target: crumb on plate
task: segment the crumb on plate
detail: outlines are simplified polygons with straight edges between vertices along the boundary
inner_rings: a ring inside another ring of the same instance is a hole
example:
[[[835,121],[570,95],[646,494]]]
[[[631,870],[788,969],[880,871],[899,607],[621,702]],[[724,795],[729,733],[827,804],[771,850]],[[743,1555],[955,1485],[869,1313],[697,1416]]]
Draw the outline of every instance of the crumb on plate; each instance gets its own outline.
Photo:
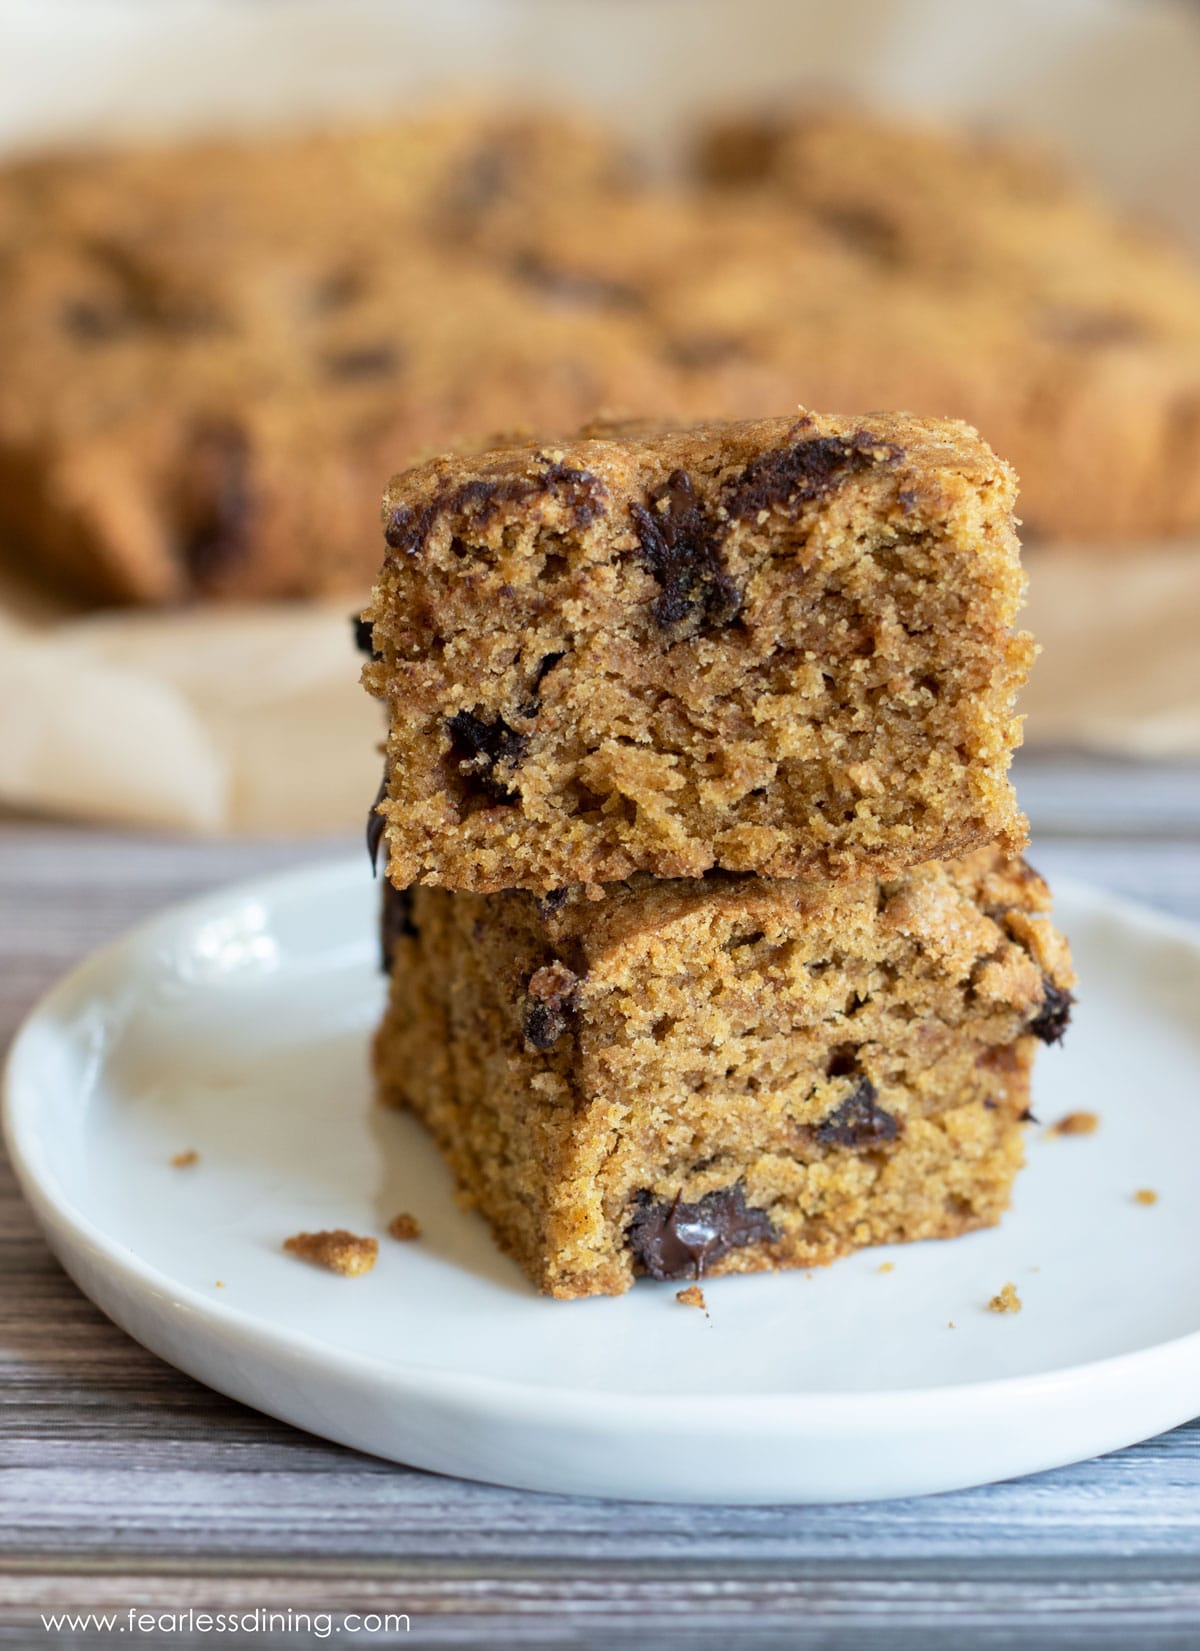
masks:
[[[1151,1206],[1157,1203],[1159,1195],[1155,1190],[1148,1188],[1139,1188],[1133,1195],[1134,1203],[1145,1206]]]
[[[170,1161],[172,1167],[180,1169],[194,1166],[199,1160],[199,1153],[193,1149],[187,1149],[174,1154]]]
[[[283,1246],[286,1252],[345,1276],[359,1276],[371,1270],[378,1257],[378,1242],[375,1238],[356,1235],[341,1228],[311,1233],[301,1232],[286,1239]]]
[[[706,1302],[701,1288],[697,1285],[692,1285],[676,1293],[676,1301],[686,1306],[706,1310]]]
[[[1076,1111],[1067,1114],[1050,1127],[1049,1133],[1062,1136],[1087,1135],[1095,1132],[1099,1125],[1099,1116],[1091,1111]]]
[[[878,1269],[879,1273],[884,1274],[891,1273],[894,1269],[894,1263],[887,1261],[879,1265]]]
[[[1007,1282],[997,1294],[991,1298],[987,1305],[989,1311],[996,1313],[1016,1313],[1022,1311],[1022,1306],[1015,1283]]]
[[[388,1226],[388,1233],[394,1239],[404,1242],[416,1240],[421,1237],[421,1226],[416,1217],[406,1212],[402,1212],[394,1216]]]

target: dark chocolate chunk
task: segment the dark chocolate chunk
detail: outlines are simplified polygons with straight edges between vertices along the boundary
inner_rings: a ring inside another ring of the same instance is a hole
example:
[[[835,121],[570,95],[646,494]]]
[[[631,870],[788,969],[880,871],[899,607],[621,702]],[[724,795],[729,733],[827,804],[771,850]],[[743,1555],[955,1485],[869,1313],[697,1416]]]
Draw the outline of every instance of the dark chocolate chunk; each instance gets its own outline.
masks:
[[[528,982],[522,1030],[526,1048],[532,1051],[548,1051],[568,1029],[579,982],[578,976],[560,960],[537,969]]]
[[[821,1144],[861,1148],[873,1147],[895,1139],[900,1131],[897,1119],[877,1104],[877,1091],[865,1077],[856,1086],[850,1096],[817,1126],[816,1137]]]
[[[765,1211],[747,1206],[741,1183],[708,1193],[696,1204],[659,1201],[645,1191],[637,1195],[627,1230],[627,1243],[639,1271],[657,1279],[701,1278],[707,1265],[731,1251],[749,1244],[770,1241],[779,1236]]]
[[[1030,1107],[1025,1107],[1019,1115],[1019,1121],[1023,1123],[1028,1123],[1038,1125],[1040,1121],[1038,1120]]]
[[[900,449],[860,429],[848,437],[810,437],[756,458],[725,489],[724,504],[730,518],[750,518],[769,508],[787,506],[795,513],[804,504],[819,499],[836,490],[847,479],[880,463],[895,463],[902,455]]]
[[[500,771],[516,769],[527,748],[527,738],[510,727],[501,715],[487,721],[466,710],[460,710],[447,722],[451,741],[451,753],[457,772],[474,787],[498,802],[514,802],[518,794]]]
[[[61,310],[63,328],[74,338],[85,343],[103,343],[117,339],[131,330],[133,319],[126,310],[115,304],[103,304],[87,297],[65,301]]]
[[[1028,1025],[1029,1032],[1046,1044],[1053,1044],[1061,1041],[1069,1025],[1074,998],[1070,992],[1056,986],[1047,975],[1044,979],[1044,996],[1041,1006]]]
[[[667,340],[664,346],[664,354],[672,364],[687,371],[697,371],[719,367],[742,358],[746,354],[744,344],[735,337],[711,334],[690,334]]]
[[[493,139],[488,145],[475,151],[447,178],[443,193],[443,208],[450,216],[470,220],[502,201],[511,191],[517,160],[513,148],[502,140]]]
[[[543,655],[535,672],[531,686],[530,698],[519,707],[520,715],[531,719],[537,717],[541,708],[538,695],[542,684],[546,677],[564,657],[562,651]]]
[[[584,526],[602,513],[605,489],[596,475],[555,462],[534,476],[509,476],[497,479],[475,478],[452,488],[443,488],[424,507],[398,506],[392,509],[385,530],[385,540],[392,551],[408,555],[421,553],[436,522],[443,515],[466,518],[460,538],[472,527],[485,526],[503,504],[524,504],[547,494],[565,498],[577,526]]]
[[[720,552],[724,531],[722,524],[708,516],[697,498],[689,475],[681,469],[673,472],[664,486],[649,496],[646,505],[630,505],[644,565],[661,587],[652,612],[658,626],[681,635],[729,625],[739,616],[743,597],[724,568]]]
[[[820,220],[842,243],[856,252],[882,265],[893,266],[902,260],[902,242],[896,225],[880,212],[864,206],[831,205],[820,207],[818,214]]]
[[[401,352],[390,344],[377,344],[349,349],[327,355],[323,363],[326,374],[333,379],[358,381],[389,376],[399,368],[402,361]]]
[[[632,284],[586,271],[553,266],[534,250],[527,250],[516,257],[513,264],[513,273],[520,282],[535,289],[542,298],[565,307],[604,307],[628,310],[640,307],[642,300],[638,291]]]
[[[1088,347],[1143,342],[1148,335],[1148,327],[1142,318],[1121,311],[1101,310],[1092,311],[1065,306],[1061,306],[1046,311],[1041,318],[1040,330],[1044,336],[1055,342],[1070,346]]]
[[[563,887],[551,890],[537,900],[537,906],[540,913],[543,917],[551,916],[561,910],[568,900],[570,893],[570,887]]]
[[[314,311],[320,314],[328,314],[345,308],[363,295],[365,284],[360,272],[350,269],[335,271],[315,282],[311,290],[311,304]]]
[[[411,889],[397,889],[386,877],[383,884],[380,917],[380,941],[381,969],[390,974],[397,941],[401,938],[419,939],[419,931],[413,919],[413,893]]]
[[[379,806],[386,798],[388,785],[388,770],[385,763],[384,773],[367,819],[366,830],[366,842],[371,863],[373,876],[377,875],[378,854],[386,823],[382,815],[378,812]]]
[[[220,584],[224,576],[245,564],[250,552],[254,522],[254,498],[251,486],[251,452],[245,432],[230,424],[211,424],[198,429],[184,458],[178,496],[178,516],[181,526],[181,556],[192,582],[201,589]]]

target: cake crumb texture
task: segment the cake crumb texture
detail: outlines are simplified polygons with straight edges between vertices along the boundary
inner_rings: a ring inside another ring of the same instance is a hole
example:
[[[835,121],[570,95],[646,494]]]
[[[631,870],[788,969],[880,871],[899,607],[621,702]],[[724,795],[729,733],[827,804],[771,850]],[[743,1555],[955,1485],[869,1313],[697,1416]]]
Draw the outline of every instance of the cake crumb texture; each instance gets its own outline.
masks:
[[[393,1217],[388,1226],[389,1236],[398,1241],[409,1242],[421,1238],[421,1225],[415,1216],[402,1212]]]
[[[1000,1291],[988,1301],[988,1310],[995,1313],[1017,1313],[1022,1310],[1022,1306],[1015,1283],[1007,1282],[1002,1287]]]
[[[1035,652],[1031,638],[1014,627],[1025,587],[1013,523],[1014,476],[972,429],[959,423],[881,414],[859,418],[805,415],[686,429],[602,426],[558,446],[522,445],[434,460],[393,479],[383,510],[389,553],[366,612],[373,650],[362,680],[385,705],[389,726],[384,793],[378,804],[392,882],[486,891],[612,883],[644,870],[662,878],[696,878],[713,869],[775,877],[893,871],[997,842],[1016,853],[1027,836],[1006,771],[1021,733],[1013,702]]]
[[[433,1133],[467,1202],[541,1290],[562,1297],[623,1292],[639,1275],[699,1284],[713,1274],[820,1265],[861,1246],[957,1234],[999,1220],[1020,1162],[1031,1069],[1047,995],[1075,985],[1066,943],[1050,921],[1047,887],[1024,863],[993,848],[886,878],[767,880],[748,875],[665,881],[642,876],[604,888],[598,900],[577,886],[541,898],[525,890],[486,895],[418,887],[404,893],[406,924],[387,923],[392,989],[374,1050],[380,1098],[415,1112]]]

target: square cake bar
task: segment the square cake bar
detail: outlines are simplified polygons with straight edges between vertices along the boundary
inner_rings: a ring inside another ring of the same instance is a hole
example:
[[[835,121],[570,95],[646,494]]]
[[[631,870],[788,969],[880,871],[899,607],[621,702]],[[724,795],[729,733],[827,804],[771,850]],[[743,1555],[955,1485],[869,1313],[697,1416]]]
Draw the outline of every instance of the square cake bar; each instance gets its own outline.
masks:
[[[388,709],[387,777],[379,808],[396,886],[421,882],[480,892],[614,882],[645,871],[661,878],[696,878],[712,868],[777,877],[871,871],[881,875],[994,842],[1019,852],[1026,834],[1006,772],[1020,729],[1012,707],[1034,652],[1030,637],[1013,629],[1024,586],[1012,516],[1016,479],[973,430],[959,423],[884,414],[853,418],[804,416],[672,431],[611,426],[559,446],[513,446],[474,456],[438,458],[392,480],[383,508],[389,553],[367,611],[374,653],[363,680]]]
[[[463,1194],[539,1289],[560,1297],[623,1293],[639,1275],[688,1281],[708,1274],[812,1266],[864,1245],[953,1235],[998,1221],[1022,1158],[1021,1125],[1028,1113],[1031,1064],[1038,1040],[1057,1041],[1066,1026],[1074,981],[1066,942],[1050,923],[1046,884],[1022,862],[992,846],[955,861],[928,864],[894,878],[766,880],[723,873],[687,882],[638,877],[591,900],[579,886],[540,898],[525,890],[488,896],[430,888],[387,889],[382,939],[392,976],[389,1005],[374,1048],[380,1098],[416,1113],[434,1134]]]

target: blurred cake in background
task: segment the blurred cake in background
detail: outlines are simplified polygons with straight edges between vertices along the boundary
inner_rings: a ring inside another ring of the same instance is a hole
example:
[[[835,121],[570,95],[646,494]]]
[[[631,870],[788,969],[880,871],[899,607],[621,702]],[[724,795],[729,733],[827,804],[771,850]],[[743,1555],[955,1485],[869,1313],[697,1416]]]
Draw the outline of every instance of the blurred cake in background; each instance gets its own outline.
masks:
[[[198,597],[295,597],[365,589],[373,572],[380,482],[398,463],[503,432],[556,436],[600,414],[695,419],[789,414],[797,405],[889,407],[967,418],[1018,467],[1027,537],[1109,539],[1183,533],[1200,526],[1200,277],[1179,255],[1112,216],[1041,160],[990,144],[843,114],[715,123],[699,143],[695,175],[685,186],[640,181],[614,137],[579,121],[451,109],[356,131],[20,159],[0,177],[0,534],[26,565],[91,601],[167,603]]]

